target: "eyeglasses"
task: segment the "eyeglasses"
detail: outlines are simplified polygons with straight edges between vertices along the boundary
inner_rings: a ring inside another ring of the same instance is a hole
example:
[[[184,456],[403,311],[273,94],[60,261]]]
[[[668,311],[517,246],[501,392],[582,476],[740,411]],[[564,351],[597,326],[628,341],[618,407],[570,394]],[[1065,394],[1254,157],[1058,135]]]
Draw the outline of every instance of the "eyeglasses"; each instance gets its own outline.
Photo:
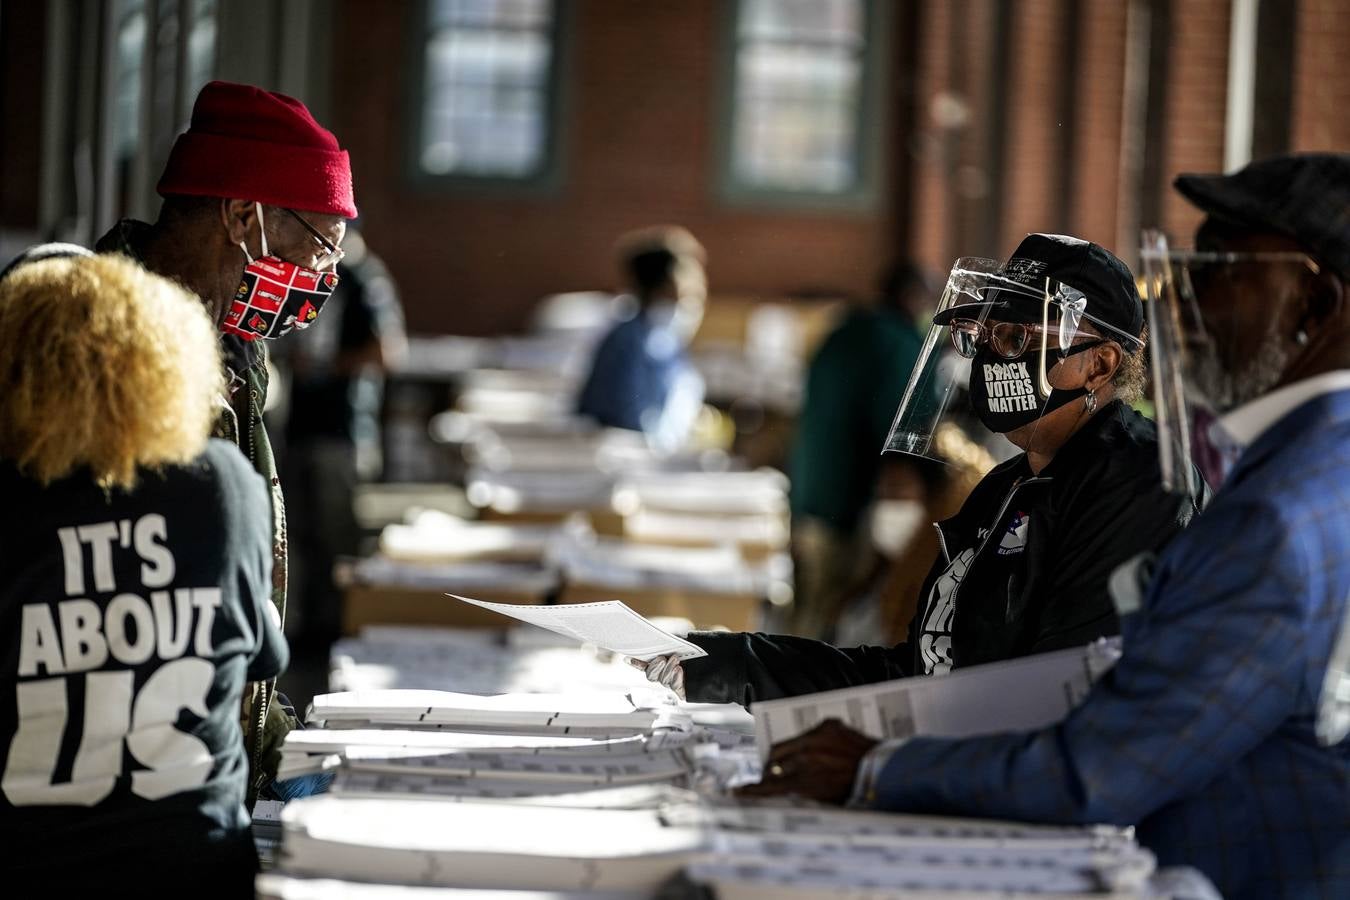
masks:
[[[288,208],[282,208],[286,213],[299,222],[325,252],[320,256],[315,266],[315,270],[322,271],[332,268],[345,257],[345,251],[330,241],[303,217],[296,212]]]
[[[949,326],[953,343],[958,353],[968,359],[974,358],[981,346],[988,344],[997,355],[1005,359],[1015,359],[1032,348],[1033,337],[1039,336],[1043,340],[1048,335],[1054,335],[1058,340],[1060,333],[1058,326],[1049,329],[1038,324],[1003,322],[988,324],[969,319],[953,319]],[[1099,336],[1081,333],[1074,337],[1090,338],[1102,342]]]
[[[1297,263],[1303,265],[1315,274],[1320,273],[1320,267],[1312,257],[1300,251],[1235,251],[1231,252],[1190,250],[1176,250],[1168,253],[1167,257],[1173,261],[1202,266],[1215,265],[1230,265],[1240,263]]]

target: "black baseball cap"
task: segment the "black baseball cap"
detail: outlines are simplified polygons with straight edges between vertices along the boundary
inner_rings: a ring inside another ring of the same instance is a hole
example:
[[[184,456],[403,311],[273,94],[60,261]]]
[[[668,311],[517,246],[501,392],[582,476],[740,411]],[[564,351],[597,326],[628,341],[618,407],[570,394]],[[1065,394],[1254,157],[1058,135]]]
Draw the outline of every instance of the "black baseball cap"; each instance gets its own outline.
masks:
[[[1144,311],[1133,274],[1125,263],[1098,244],[1067,235],[1035,233],[1027,235],[998,273],[1002,278],[1039,288],[1049,279],[1076,289],[1087,298],[1086,315],[1135,338],[1140,338],[1144,324]],[[973,310],[1000,305],[1000,298],[992,291],[987,302],[954,306],[933,317],[935,324],[942,325]],[[1002,302],[1012,304],[1021,296],[1009,290]],[[1135,352],[1141,345],[1125,343],[1126,352]]]
[[[1282,234],[1300,243],[1321,264],[1333,270],[1344,279],[1350,280],[1350,154],[1311,153],[1284,155],[1257,161],[1230,175],[1214,174],[1184,174],[1175,179],[1174,187],[1194,205],[1214,218],[1245,227]]]

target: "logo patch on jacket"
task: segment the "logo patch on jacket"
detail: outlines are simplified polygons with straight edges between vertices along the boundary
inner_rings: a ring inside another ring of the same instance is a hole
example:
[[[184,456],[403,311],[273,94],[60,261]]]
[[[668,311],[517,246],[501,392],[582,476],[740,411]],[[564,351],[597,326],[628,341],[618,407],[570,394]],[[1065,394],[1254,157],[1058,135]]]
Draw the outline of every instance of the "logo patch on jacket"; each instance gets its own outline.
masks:
[[[1027,532],[1029,523],[1029,515],[1018,510],[1010,519],[996,552],[1002,556],[1009,556],[1019,554],[1025,550]]]

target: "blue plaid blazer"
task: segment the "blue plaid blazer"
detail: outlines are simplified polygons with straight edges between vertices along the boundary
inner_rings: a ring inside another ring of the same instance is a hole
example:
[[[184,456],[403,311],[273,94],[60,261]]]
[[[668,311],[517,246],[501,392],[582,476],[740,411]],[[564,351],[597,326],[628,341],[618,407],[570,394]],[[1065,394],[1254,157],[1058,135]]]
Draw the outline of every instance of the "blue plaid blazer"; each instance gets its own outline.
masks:
[[[1227,898],[1350,898],[1350,738],[1332,747],[1320,746],[1313,732],[1324,673],[1350,594],[1350,390],[1316,397],[1285,417],[1248,448],[1207,510],[1164,550],[1141,609],[1121,621],[1125,655],[1065,722],[1044,730],[967,739],[919,738],[907,741],[876,766],[870,805],[891,810],[1001,817],[1049,823],[1137,825],[1139,838],[1166,865],[1191,865],[1206,873]]]

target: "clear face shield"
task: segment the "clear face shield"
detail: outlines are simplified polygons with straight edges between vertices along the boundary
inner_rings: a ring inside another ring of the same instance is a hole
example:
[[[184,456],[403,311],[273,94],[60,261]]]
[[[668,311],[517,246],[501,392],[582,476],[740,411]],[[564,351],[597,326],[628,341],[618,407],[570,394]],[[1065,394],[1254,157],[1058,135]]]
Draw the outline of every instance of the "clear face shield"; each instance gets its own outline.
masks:
[[[960,258],[952,269],[883,450],[945,462],[951,460],[941,443],[954,427],[967,434],[978,434],[981,428],[1006,434],[1024,429],[1065,403],[1088,396],[1085,389],[1072,387],[1055,371],[1058,364],[1076,354],[1109,341],[1120,343],[1127,353],[1141,350],[1143,341],[1095,317],[1091,311],[1091,299],[1072,286],[1047,278],[1009,270],[995,259]]]
[[[1171,250],[1160,231],[1144,231],[1140,253],[1146,316],[1150,333],[1152,384],[1164,486],[1174,492],[1192,492],[1195,487],[1195,466],[1216,486],[1236,451],[1214,427],[1219,417],[1276,386],[1289,361],[1275,330],[1244,328],[1229,320],[1236,290],[1260,288],[1263,267],[1295,265],[1317,273],[1317,264],[1301,252],[1216,252]]]

